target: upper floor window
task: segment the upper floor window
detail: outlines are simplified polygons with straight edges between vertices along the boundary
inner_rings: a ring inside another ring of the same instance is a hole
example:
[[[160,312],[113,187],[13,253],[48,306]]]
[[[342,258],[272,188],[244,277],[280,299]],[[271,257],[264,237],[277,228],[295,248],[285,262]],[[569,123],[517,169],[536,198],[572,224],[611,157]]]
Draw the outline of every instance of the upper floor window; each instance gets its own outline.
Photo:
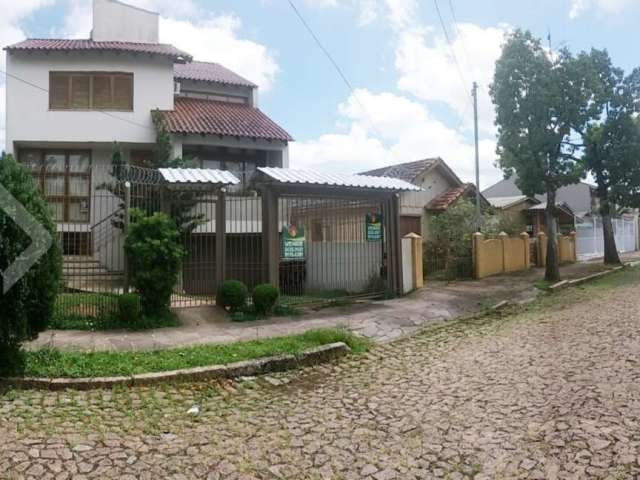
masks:
[[[49,99],[49,109],[54,110],[108,110],[133,111],[133,74],[127,73],[95,72],[50,72]]]

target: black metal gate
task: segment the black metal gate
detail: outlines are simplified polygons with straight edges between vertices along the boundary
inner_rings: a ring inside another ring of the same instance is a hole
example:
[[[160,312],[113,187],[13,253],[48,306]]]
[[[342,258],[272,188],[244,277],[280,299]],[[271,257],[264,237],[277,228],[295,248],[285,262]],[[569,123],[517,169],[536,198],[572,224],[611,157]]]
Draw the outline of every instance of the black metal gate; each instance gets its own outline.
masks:
[[[279,278],[280,289],[283,295],[297,297],[301,300],[313,302],[325,299],[363,295],[374,295],[383,293],[386,288],[386,254],[384,228],[381,203],[369,200],[316,196],[296,196],[282,195],[278,203],[278,220],[280,247]]]

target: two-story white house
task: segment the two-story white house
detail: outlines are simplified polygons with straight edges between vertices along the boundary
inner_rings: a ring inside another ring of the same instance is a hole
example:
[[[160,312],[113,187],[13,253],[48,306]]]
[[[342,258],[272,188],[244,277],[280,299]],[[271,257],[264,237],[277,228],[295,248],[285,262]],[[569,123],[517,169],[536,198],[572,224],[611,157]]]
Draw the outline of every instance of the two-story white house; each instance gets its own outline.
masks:
[[[153,153],[157,133],[152,120],[152,111],[161,110],[170,133],[174,155],[193,158],[202,167],[230,170],[242,176],[260,166],[288,167],[288,144],[292,139],[289,134],[258,109],[257,85],[216,63],[195,62],[189,54],[169,45],[159,43],[159,15],[112,0],[93,0],[93,30],[89,39],[29,39],[4,48],[7,56],[6,115],[6,150],[29,167],[52,207],[62,235],[65,254],[91,254],[92,230],[110,213],[97,209],[92,197],[104,178],[99,172],[109,172],[114,142],[119,143],[127,160],[133,165],[144,165]]]

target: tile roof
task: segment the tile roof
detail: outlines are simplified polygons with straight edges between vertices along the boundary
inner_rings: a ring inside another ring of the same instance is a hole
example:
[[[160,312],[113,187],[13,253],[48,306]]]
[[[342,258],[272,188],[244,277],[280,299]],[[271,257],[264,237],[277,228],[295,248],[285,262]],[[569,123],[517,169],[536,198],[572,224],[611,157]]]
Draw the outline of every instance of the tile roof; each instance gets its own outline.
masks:
[[[367,175],[396,178],[411,182],[415,180],[417,176],[437,163],[443,161],[439,158],[429,158],[426,159],[388,166],[364,172],[362,172],[363,175]]]
[[[475,191],[475,188],[473,184],[467,184],[460,187],[455,187],[447,190],[437,197],[431,200],[426,207],[427,210],[436,211],[445,211],[463,195],[470,191]]]
[[[326,173],[308,170],[289,169],[269,167],[259,167],[258,170],[272,179],[280,183],[289,184],[306,184],[339,187],[349,187],[384,190],[399,191],[420,191],[421,188],[403,180],[393,178],[362,175],[350,175]]]
[[[170,57],[177,61],[191,61],[192,57],[187,53],[167,44],[139,43],[130,42],[108,41],[97,42],[90,39],[28,39],[21,42],[3,48],[10,52],[17,51],[107,51],[161,55]]]
[[[232,71],[221,65],[216,63],[200,62],[195,61],[184,64],[176,64],[174,67],[174,78],[181,80],[188,80],[212,82],[228,85],[234,85],[254,88],[258,86]]]
[[[213,169],[187,168],[161,168],[159,171],[165,181],[170,184],[207,184],[234,185],[240,183],[240,180],[228,171]]]
[[[292,137],[260,110],[247,105],[193,98],[179,97],[175,99],[174,110],[162,112],[170,133],[187,134],[222,135],[272,140],[293,141]]]
[[[487,198],[488,202],[493,206],[497,208],[506,208],[511,207],[520,203],[529,200],[535,204],[540,202],[537,199],[523,195],[519,195],[517,196],[511,196],[495,197]]]

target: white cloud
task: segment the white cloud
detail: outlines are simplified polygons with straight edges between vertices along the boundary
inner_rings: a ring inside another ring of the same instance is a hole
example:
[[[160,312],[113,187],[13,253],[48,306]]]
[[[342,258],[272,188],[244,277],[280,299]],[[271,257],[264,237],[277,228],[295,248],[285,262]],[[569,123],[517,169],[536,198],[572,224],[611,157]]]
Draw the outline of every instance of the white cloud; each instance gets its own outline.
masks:
[[[53,3],[53,0],[22,0],[18,1],[8,0],[0,0],[0,9],[3,13],[0,16],[0,48],[23,40],[27,36],[18,23],[22,20],[38,9]],[[0,151],[5,149],[6,133],[6,127],[5,123],[6,119],[6,88],[4,75],[0,74]],[[0,54],[0,69],[4,71],[6,67],[6,55],[3,50]]]
[[[638,4],[637,0],[571,0],[571,7],[569,17],[573,19],[590,10],[598,10],[606,14],[618,14],[628,7]]]
[[[346,127],[342,132],[323,135],[310,141],[292,143],[291,148],[291,168],[307,168],[346,173],[353,173],[381,166],[424,158],[440,156],[466,181],[474,181],[474,145],[458,132],[433,117],[423,104],[395,94],[386,92],[376,94],[364,89],[359,89],[343,103],[339,105],[338,110],[342,123],[346,123]],[[484,140],[480,143],[481,159],[481,183],[486,186],[498,180],[501,176],[500,172],[492,166],[495,155],[495,141]]]
[[[399,33],[397,41],[395,65],[399,75],[398,88],[424,100],[444,103],[453,109],[467,127],[471,127],[471,81],[477,81],[481,87],[479,94],[479,111],[480,127],[483,133],[493,134],[495,113],[488,92],[488,87],[492,81],[496,62],[501,53],[501,47],[508,26],[482,28],[473,24],[459,24],[457,34],[453,37],[451,49],[443,36],[428,28],[406,30]]]
[[[180,20],[169,18],[161,18],[160,33],[162,42],[170,43],[192,54],[196,60],[218,62],[233,70],[259,85],[262,91],[268,91],[272,86],[279,68],[274,55],[263,45],[253,41],[240,38],[239,33],[241,23],[238,17],[231,15],[209,17],[198,21]]]
[[[272,86],[279,69],[274,54],[263,45],[254,41],[241,38],[240,33],[242,25],[240,18],[231,14],[214,15],[201,12],[192,1],[176,2],[165,0],[139,0],[128,2],[137,6],[160,12],[160,42],[171,44],[193,55],[195,60],[218,62],[259,85],[262,91],[268,91]],[[76,38],[86,38],[89,34],[92,22],[90,3],[83,0],[72,0],[65,22],[65,30]],[[200,14],[200,17],[193,17],[194,12]],[[176,7],[170,7],[175,3]]]

